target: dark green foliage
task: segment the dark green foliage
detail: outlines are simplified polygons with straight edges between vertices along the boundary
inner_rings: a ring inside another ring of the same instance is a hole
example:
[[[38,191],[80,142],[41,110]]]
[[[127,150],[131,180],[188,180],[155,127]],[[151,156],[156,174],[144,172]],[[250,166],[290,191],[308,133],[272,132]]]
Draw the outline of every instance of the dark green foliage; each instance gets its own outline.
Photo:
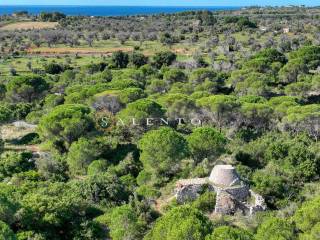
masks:
[[[208,218],[206,217],[197,210],[191,207],[187,206],[179,207],[173,209],[168,212],[162,217],[157,220],[154,226],[150,232],[145,236],[145,240],[182,240],[188,239],[201,240],[212,231],[212,225]]]
[[[148,57],[144,56],[142,53],[136,52],[134,52],[129,55],[129,62],[134,66],[139,68],[140,67],[146,64],[147,64],[148,60]]]
[[[45,107],[49,109],[53,108],[64,103],[64,97],[60,95],[50,94],[52,95],[47,95],[47,97],[45,99]]]
[[[19,204],[13,200],[11,194],[8,193],[4,191],[0,193],[0,221],[2,221],[10,225],[10,224],[14,223],[15,219],[15,214],[19,207]]]
[[[7,88],[7,94],[6,92],[7,97],[11,99],[14,102],[31,102],[40,98],[44,92],[44,91],[48,89],[48,84],[41,76],[35,75],[28,75],[30,76],[26,76],[16,77],[14,78],[8,83]]]
[[[84,66],[83,69],[83,70],[89,74],[93,74],[95,73],[104,71],[107,65],[106,63],[102,62],[98,63],[92,63]]]
[[[143,90],[139,88],[126,88],[120,92],[120,101],[125,104],[127,104],[135,101],[146,96]]]
[[[100,153],[101,150],[98,149],[98,145],[93,142],[89,140],[84,138],[81,138],[77,141],[72,143],[72,145],[71,145],[68,153],[67,160],[71,174],[74,176],[79,175],[84,175],[87,173],[87,169],[90,164],[99,157]]]
[[[45,240],[45,238],[44,234],[35,233],[34,231],[21,231],[16,234],[18,239],[19,240],[26,240],[30,239],[41,240]]]
[[[257,27],[256,23],[255,23],[251,21],[250,21],[248,17],[240,17],[237,22],[238,25],[240,29],[249,28],[257,28]]]
[[[30,153],[19,153],[9,152],[7,153],[2,155],[0,159],[0,179],[3,179],[2,180],[7,177],[11,177],[15,174],[23,172],[30,170],[34,168],[34,163],[32,159],[32,154]]]
[[[6,240],[15,240],[17,239],[15,235],[8,225],[7,226],[4,222],[0,221],[0,238]]]
[[[247,28],[256,28],[257,26],[254,22],[250,21],[248,17],[239,17],[234,16],[230,17],[225,17],[224,21],[226,22],[224,23],[236,23],[240,29]]]
[[[12,104],[8,105],[8,108],[10,108],[12,112],[13,119],[14,119],[18,120],[23,119],[31,112],[32,108],[32,104],[28,103],[19,102],[19,103]]]
[[[201,22],[201,24],[206,26],[210,26],[214,25],[217,21],[217,20],[214,15],[211,11],[209,11],[203,10],[205,11],[201,11],[197,12],[197,17]]]
[[[170,69],[164,73],[164,80],[170,84],[172,84],[178,82],[186,82],[187,78],[187,77],[183,71],[176,69]]]
[[[12,119],[13,112],[7,107],[5,106],[0,106],[0,123],[5,123]]]
[[[225,23],[237,23],[239,19],[238,17],[225,17],[224,20]]]
[[[77,104],[86,102],[88,99],[98,93],[100,93],[108,89],[110,89],[110,86],[107,84],[102,83],[100,84],[83,86],[81,85],[75,85],[71,87],[66,89],[67,95],[65,98],[65,103],[77,103]]]
[[[102,228],[94,222],[88,222],[88,220],[95,216],[98,212],[90,208],[88,204],[76,195],[76,192],[65,184],[60,183],[58,184],[51,184],[47,186],[39,188],[35,191],[24,195],[21,201],[22,209],[20,218],[21,220],[21,227],[26,230],[42,233],[45,237],[45,239],[72,239],[74,238],[87,239],[91,238],[84,238],[83,234],[87,234],[88,232],[92,232],[92,239],[99,239],[99,234],[101,237]],[[73,196],[68,193],[74,193]]]
[[[167,32],[162,34],[161,34],[160,38],[160,42],[165,45],[171,45],[177,42],[178,42],[175,36],[173,36],[169,33]]]
[[[145,120],[148,118],[159,118],[163,117],[164,113],[164,112],[160,105],[157,103],[151,100],[145,99],[141,99],[134,102],[128,104],[126,108],[119,113],[118,116],[121,119],[127,124],[132,124],[132,118],[134,118],[136,123],[140,125],[145,126],[146,124]]]
[[[92,129],[93,122],[89,114],[91,110],[87,107],[82,105],[71,104],[69,105],[62,105],[55,108],[47,115],[42,118],[39,125],[39,134],[41,138],[52,143],[59,151],[64,151],[70,147],[72,143]]]
[[[319,66],[320,60],[319,62],[320,52],[320,47],[316,46],[306,46],[290,54],[288,63],[281,69],[279,73],[281,81],[286,84],[291,83],[297,81],[298,75],[306,73],[310,70],[312,70]]]
[[[206,158],[207,158],[212,161],[216,158],[222,153],[224,152],[225,145],[227,141],[223,134],[217,131],[216,129],[207,127],[202,127],[194,130],[192,134],[189,135],[188,140],[187,138],[190,151],[193,156],[194,159],[199,162],[200,161]]]
[[[316,198],[310,201],[304,203],[297,211],[293,217],[298,229],[305,233],[307,233],[313,229],[320,221],[320,217],[318,209],[319,209],[320,205],[320,198],[316,196]]]
[[[255,239],[260,240],[270,239],[271,240],[277,240],[281,239],[286,240],[292,240],[296,239],[294,233],[294,225],[291,224],[286,220],[281,219],[277,218],[270,218],[266,220],[259,226]]]
[[[166,109],[166,115],[172,123],[172,125],[175,125],[174,120],[177,120],[178,118],[182,118],[186,120],[190,118],[190,116],[195,113],[197,109],[194,101],[187,96],[186,94],[174,93],[170,94],[170,93],[159,98],[159,103],[161,103]]]
[[[51,63],[47,65],[46,64],[44,68],[46,73],[51,74],[60,74],[64,69],[64,67],[59,64],[55,63]]]
[[[87,172],[88,172],[88,175],[91,175],[100,174],[106,171],[108,167],[108,162],[105,160],[96,160],[94,161],[89,164]]]
[[[208,190],[203,193],[191,204],[192,206],[193,207],[203,212],[204,213],[210,213],[214,211],[216,200],[216,193],[211,191],[208,191]]]
[[[197,84],[202,83],[206,80],[210,80],[211,81],[216,79],[217,77],[217,73],[214,71],[210,69],[204,68],[200,68],[193,71],[190,77],[190,81],[194,84]]]
[[[43,21],[55,22],[60,20],[66,18],[66,15],[62,13],[58,12],[51,12],[53,13],[45,12],[41,12],[39,15],[40,19]]]
[[[57,155],[49,156],[43,155],[45,156],[40,156],[40,158],[36,159],[36,165],[38,172],[41,176],[43,178],[47,180],[58,181],[63,181],[61,182],[68,180],[68,168],[67,164],[62,157],[61,157]]]
[[[140,141],[138,146],[141,151],[140,159],[143,164],[145,171],[149,172],[155,177],[154,182],[161,182],[161,178],[168,178],[177,171],[181,160],[186,157],[188,152],[186,140],[178,133],[170,128],[165,127],[158,130],[154,130],[146,133]]]
[[[14,141],[15,144],[20,145],[27,145],[36,144],[40,142],[39,135],[36,133],[30,133],[26,135],[16,141]]]
[[[272,133],[264,136],[244,146],[236,155],[236,159],[245,165],[251,168],[264,168],[255,172],[251,180],[257,191],[264,196],[271,207],[279,207],[290,199],[295,198],[299,195],[297,191],[300,187],[302,185],[318,176],[319,172],[319,157],[314,151],[316,145],[305,135],[299,135],[294,137],[284,134],[280,134]]]
[[[276,171],[260,170],[255,172],[252,178],[255,190],[266,198],[267,203],[272,207],[274,207],[277,203],[277,199],[280,199],[284,197],[288,192],[286,192],[286,181],[284,177],[278,176],[273,173]]]
[[[281,62],[279,63],[285,64],[287,61],[286,56],[282,53],[281,53],[275,49],[274,48],[270,48],[270,49],[263,50],[257,53],[254,57],[255,59],[259,59],[261,58],[270,63],[277,62]]]
[[[6,86],[4,84],[0,84],[0,101],[3,100],[4,96],[5,98],[6,90]]]
[[[3,152],[4,148],[4,143],[2,139],[0,137],[0,156]]]
[[[121,51],[117,51],[112,54],[112,62],[116,68],[123,68],[127,67],[127,66],[129,62],[129,56],[128,54]]]
[[[129,204],[125,204],[119,207],[112,208],[111,211],[103,215],[98,218],[98,222],[105,224],[110,230],[109,236],[113,239],[142,239],[146,232],[150,227],[150,223],[154,221],[159,215],[152,209],[148,203],[144,200],[140,201],[135,197],[135,198],[131,200]]]
[[[225,239],[232,240],[252,240],[254,239],[253,235],[249,232],[245,230],[237,228],[227,226],[223,226],[221,227],[215,228],[212,234],[205,239],[208,240],[227,240]]]
[[[120,207],[114,208],[110,214],[106,216],[107,225],[110,229],[110,235],[114,240],[131,239],[142,239],[146,228],[146,222],[139,218],[135,210],[129,205],[124,205]]]
[[[240,104],[238,102],[236,97],[228,95],[213,95],[208,97],[204,97],[200,99],[196,102],[199,107],[201,107],[210,113],[209,117],[211,121],[215,123],[218,128],[220,129],[224,126],[228,125],[232,125],[233,122],[235,118],[234,119],[235,114],[237,114]]]
[[[126,186],[124,183],[117,175],[108,173],[103,173],[105,174],[100,174],[89,176],[83,181],[77,182],[78,181],[72,182],[71,181],[72,191],[80,196],[85,200],[91,203],[100,204],[106,206],[112,206],[121,204],[128,201],[131,193],[128,189],[129,186]]]
[[[177,56],[174,53],[170,52],[159,52],[161,53],[157,53],[153,58],[153,63],[155,67],[160,69],[163,66],[169,66],[175,61]]]

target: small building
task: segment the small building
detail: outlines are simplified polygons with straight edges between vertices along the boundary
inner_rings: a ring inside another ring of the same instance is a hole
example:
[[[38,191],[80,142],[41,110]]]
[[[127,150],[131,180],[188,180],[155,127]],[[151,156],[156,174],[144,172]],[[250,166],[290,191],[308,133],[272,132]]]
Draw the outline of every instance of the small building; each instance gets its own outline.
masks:
[[[290,28],[289,27],[285,27],[284,29],[283,27],[283,33],[289,33],[290,32]]]
[[[184,203],[191,200],[194,200],[199,197],[204,188],[204,187],[208,190],[216,193],[215,213],[226,214],[230,215],[239,211],[245,214],[251,215],[258,211],[262,211],[266,210],[266,205],[262,196],[250,190],[249,186],[242,181],[235,168],[230,165],[216,165],[208,178],[200,178],[179,180],[176,184],[175,195],[178,203]]]
[[[240,178],[236,171],[234,167],[230,165],[216,165],[213,169],[208,180],[217,186],[232,187],[240,184]]]
[[[268,30],[268,28],[264,26],[260,26],[259,28],[261,32],[262,30],[264,32]]]
[[[196,20],[192,22],[193,27],[199,27],[201,25],[201,21],[200,20]]]

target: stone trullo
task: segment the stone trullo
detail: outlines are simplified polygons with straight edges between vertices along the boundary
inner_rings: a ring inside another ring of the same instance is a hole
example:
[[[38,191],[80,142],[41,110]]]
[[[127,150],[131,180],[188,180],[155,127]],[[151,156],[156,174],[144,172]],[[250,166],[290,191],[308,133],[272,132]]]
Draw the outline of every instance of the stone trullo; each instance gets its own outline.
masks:
[[[216,197],[215,212],[223,214],[233,214],[236,212],[241,211],[242,213],[251,215],[256,212],[266,210],[266,205],[263,197],[251,190],[248,185],[243,182],[233,166],[229,165],[216,165],[208,178],[200,178],[179,180],[176,184],[175,193],[178,203],[184,203],[190,200],[196,199],[200,194],[204,187],[207,187],[209,191],[213,191],[216,192]]]

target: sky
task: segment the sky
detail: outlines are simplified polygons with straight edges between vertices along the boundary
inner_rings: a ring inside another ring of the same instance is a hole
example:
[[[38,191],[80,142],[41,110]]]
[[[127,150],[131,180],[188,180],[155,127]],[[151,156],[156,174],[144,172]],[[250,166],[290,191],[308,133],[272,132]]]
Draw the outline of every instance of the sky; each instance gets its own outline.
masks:
[[[261,5],[259,6],[274,5],[280,6],[289,5],[304,5],[311,6],[320,5],[320,0],[0,0],[0,5],[94,5],[111,5],[138,6],[240,6]]]

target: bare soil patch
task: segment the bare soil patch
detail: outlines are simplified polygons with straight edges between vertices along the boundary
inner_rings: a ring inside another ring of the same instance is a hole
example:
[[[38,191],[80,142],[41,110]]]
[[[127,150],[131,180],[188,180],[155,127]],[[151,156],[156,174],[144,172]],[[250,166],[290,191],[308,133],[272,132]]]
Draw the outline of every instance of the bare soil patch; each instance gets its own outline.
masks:
[[[18,139],[30,133],[34,132],[34,130],[29,128],[20,128],[16,127],[11,124],[0,125],[0,135],[2,139],[6,141],[10,141],[16,139]]]
[[[18,23],[13,23],[0,27],[0,30],[6,31],[4,30],[11,31],[18,30],[37,29],[55,28],[59,25],[58,24],[57,22],[16,22]]]

